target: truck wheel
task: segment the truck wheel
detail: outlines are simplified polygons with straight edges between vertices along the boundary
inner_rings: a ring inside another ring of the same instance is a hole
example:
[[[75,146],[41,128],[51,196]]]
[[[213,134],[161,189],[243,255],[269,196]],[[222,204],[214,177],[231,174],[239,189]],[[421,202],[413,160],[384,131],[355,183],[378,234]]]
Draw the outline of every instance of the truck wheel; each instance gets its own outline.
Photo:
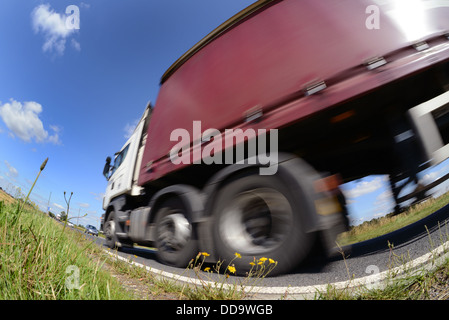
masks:
[[[287,185],[278,176],[261,176],[256,173],[252,174],[246,173],[227,183],[218,193],[212,214],[213,220],[213,231],[215,248],[219,258],[226,266],[232,259],[238,274],[243,275],[251,269],[251,262],[262,257],[271,258],[279,263],[269,275],[285,273],[298,265],[310,251],[313,243],[313,235],[304,231],[303,212],[305,206],[300,206],[305,196],[300,194],[293,194]],[[235,253],[239,253],[242,257],[235,259]]]
[[[106,246],[112,249],[116,249],[118,248],[117,243],[118,243],[118,239],[115,232],[116,229],[114,216],[115,216],[114,212],[111,212],[108,217],[106,222],[104,226],[104,231]]]
[[[189,262],[198,252],[198,244],[195,238],[190,216],[188,212],[180,199],[176,198],[170,198],[162,203],[157,212],[156,219],[156,232],[157,236],[156,240],[157,256],[159,260],[165,264],[177,267],[183,268],[187,267]]]

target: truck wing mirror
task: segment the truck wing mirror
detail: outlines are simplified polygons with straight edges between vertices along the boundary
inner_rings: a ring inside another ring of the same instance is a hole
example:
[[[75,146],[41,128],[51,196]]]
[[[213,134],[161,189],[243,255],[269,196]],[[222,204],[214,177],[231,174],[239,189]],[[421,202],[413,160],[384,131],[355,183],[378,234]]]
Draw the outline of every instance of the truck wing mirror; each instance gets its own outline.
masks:
[[[108,157],[107,156],[106,161],[103,171],[103,175],[107,178],[105,179],[109,180],[109,175],[111,159],[112,158]]]

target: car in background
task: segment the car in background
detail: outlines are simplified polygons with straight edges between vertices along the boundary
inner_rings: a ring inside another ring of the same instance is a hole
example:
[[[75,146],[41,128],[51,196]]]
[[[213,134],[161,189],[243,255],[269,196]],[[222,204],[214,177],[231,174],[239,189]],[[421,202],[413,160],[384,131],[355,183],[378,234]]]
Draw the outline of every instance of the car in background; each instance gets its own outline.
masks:
[[[95,235],[93,236],[98,236],[98,231],[95,226],[90,225],[86,225],[86,228],[85,233]]]

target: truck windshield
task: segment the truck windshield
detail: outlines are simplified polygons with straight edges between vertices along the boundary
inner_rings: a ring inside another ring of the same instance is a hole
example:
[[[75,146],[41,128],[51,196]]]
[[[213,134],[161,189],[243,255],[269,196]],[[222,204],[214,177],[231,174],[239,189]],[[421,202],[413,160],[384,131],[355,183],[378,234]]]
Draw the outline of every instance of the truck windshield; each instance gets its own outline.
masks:
[[[129,147],[129,143],[116,157],[114,161],[114,164],[111,171],[111,177],[114,173],[119,167],[123,162],[126,157]]]

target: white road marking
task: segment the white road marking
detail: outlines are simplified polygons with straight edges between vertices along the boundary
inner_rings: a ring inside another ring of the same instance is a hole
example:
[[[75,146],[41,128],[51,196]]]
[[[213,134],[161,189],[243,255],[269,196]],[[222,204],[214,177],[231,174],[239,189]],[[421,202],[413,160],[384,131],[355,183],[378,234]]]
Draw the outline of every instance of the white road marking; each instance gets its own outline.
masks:
[[[351,289],[364,288],[371,289],[384,287],[391,280],[398,279],[402,276],[405,277],[417,272],[429,271],[436,267],[448,257],[449,241],[448,241],[432,251],[401,266],[378,273],[355,279],[333,283],[319,285],[290,287],[272,287],[250,286],[244,287],[245,292],[255,296],[256,299],[277,299],[283,296],[298,299],[308,299],[312,298],[320,292],[326,292],[330,285],[336,290],[345,289]],[[116,253],[107,250],[103,250],[108,254],[115,258],[135,266],[143,268],[156,275],[171,279],[175,281],[179,281],[195,285],[202,285],[206,284],[214,286],[216,282],[201,280],[168,272],[141,264],[124,257],[120,256]],[[234,284],[219,284],[220,288],[229,289],[236,289]]]

